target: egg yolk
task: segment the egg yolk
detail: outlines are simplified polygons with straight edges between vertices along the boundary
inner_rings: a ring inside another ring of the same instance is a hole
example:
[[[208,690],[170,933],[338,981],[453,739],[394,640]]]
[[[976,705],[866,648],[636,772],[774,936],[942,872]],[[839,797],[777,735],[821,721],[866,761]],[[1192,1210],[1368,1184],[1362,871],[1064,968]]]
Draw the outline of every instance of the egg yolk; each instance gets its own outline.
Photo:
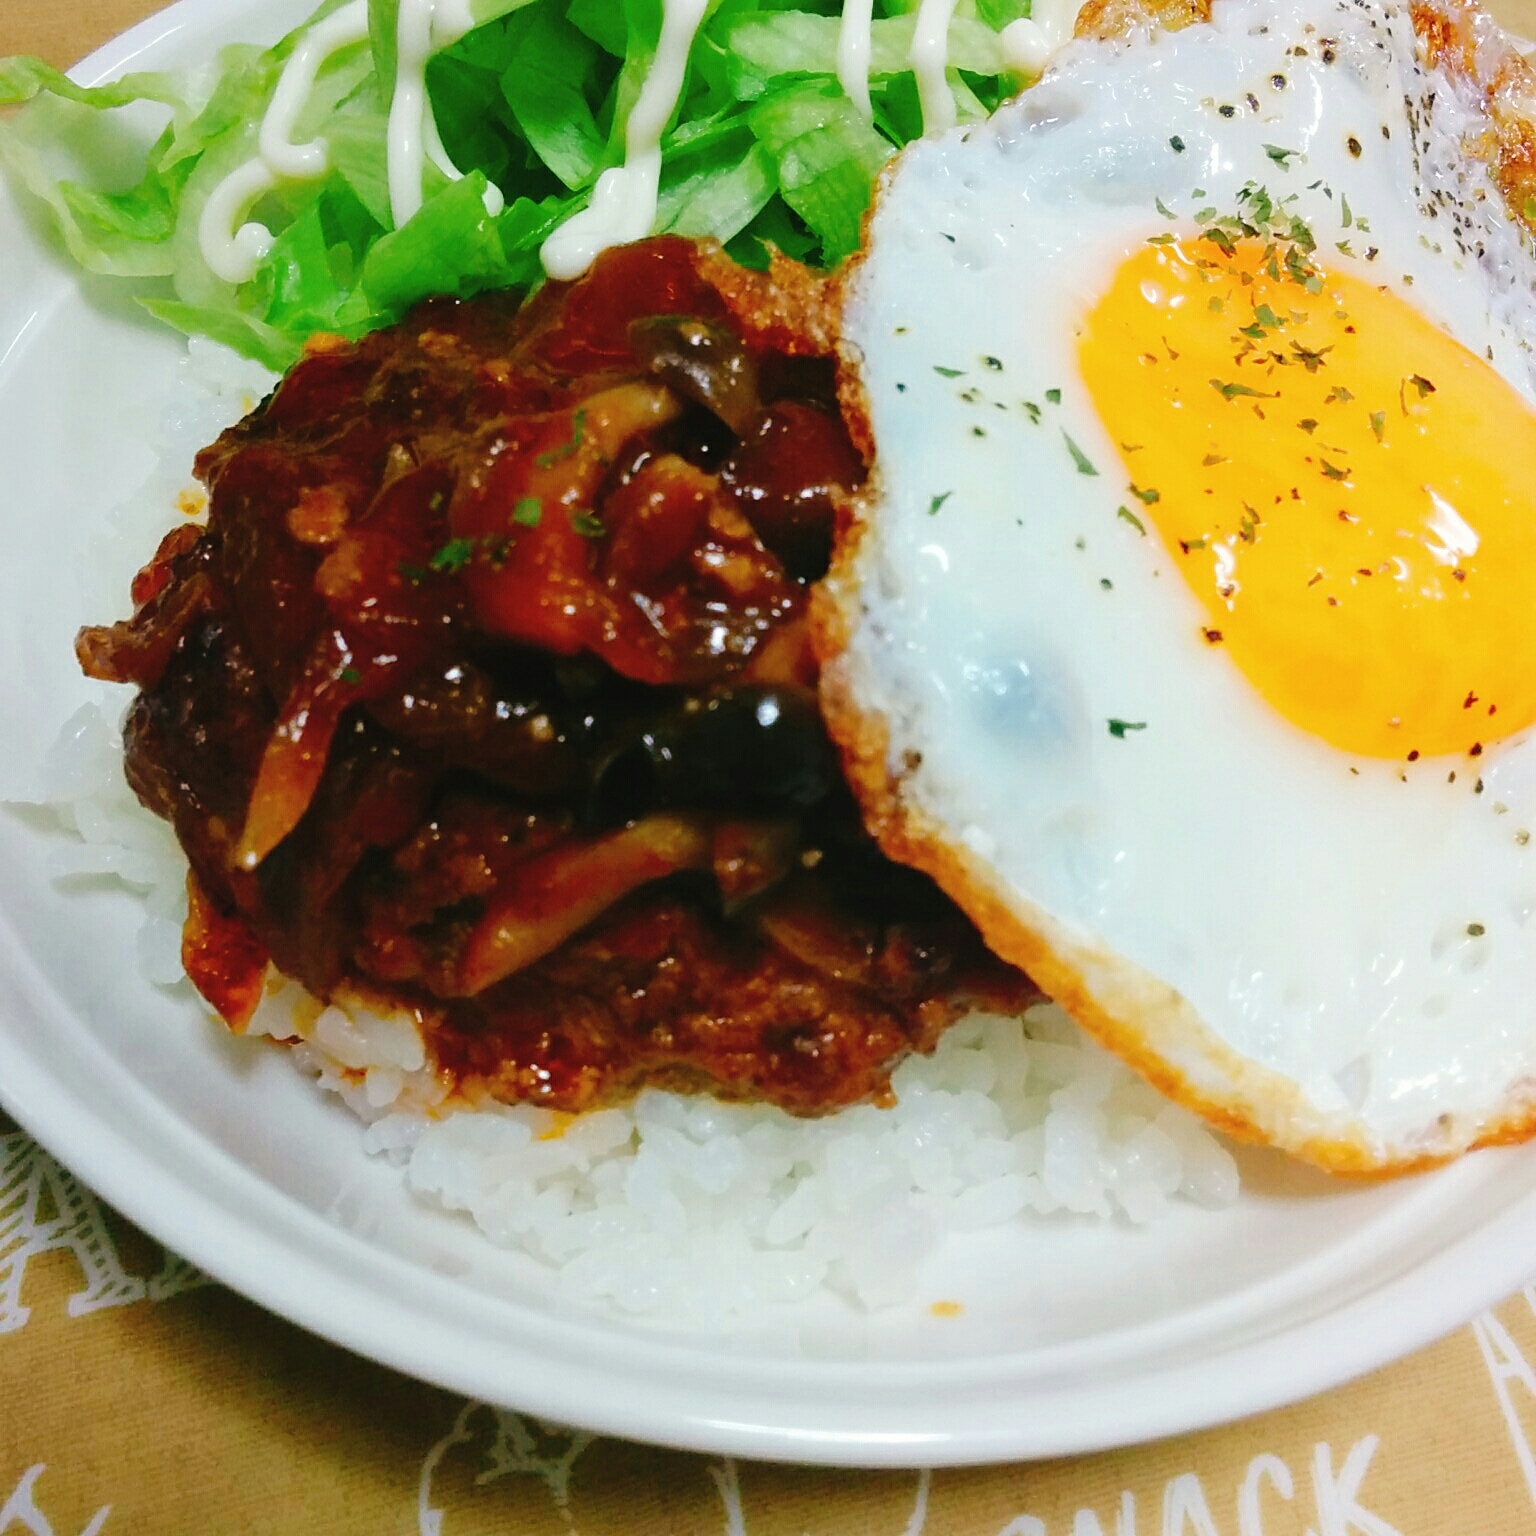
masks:
[[[1223,647],[1259,694],[1292,723],[1355,755],[1406,759],[1472,751],[1536,722],[1536,413],[1496,371],[1431,323],[1403,298],[1364,277],[1286,260],[1271,244],[1165,240],[1131,255],[1092,310],[1080,338],[1080,363],[1099,416],[1120,448],[1127,474],[1126,511],[1160,537],[1207,611],[1204,640]]]

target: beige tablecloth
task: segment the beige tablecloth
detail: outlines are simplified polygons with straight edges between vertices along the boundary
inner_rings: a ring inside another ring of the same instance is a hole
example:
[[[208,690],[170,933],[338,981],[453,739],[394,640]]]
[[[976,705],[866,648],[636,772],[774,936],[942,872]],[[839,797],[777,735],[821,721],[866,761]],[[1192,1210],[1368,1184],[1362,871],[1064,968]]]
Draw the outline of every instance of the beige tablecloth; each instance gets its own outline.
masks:
[[[1536,1531],[1536,1285],[1424,1353],[1313,1401],[1215,1431],[1072,1461],[933,1473],[862,1473],[750,1465],[593,1439],[427,1388],[307,1336],[201,1277],[116,1216],[22,1133],[0,1119],[0,1536],[295,1536],[295,1532],[366,1536],[1106,1536],[1505,1536]],[[66,64],[154,9],[157,0],[0,0],[0,54],[32,51]],[[1536,36],[1536,0],[1505,0],[1505,15]]]
[[[1072,1461],[953,1471],[870,1473],[742,1464],[554,1431],[516,1414],[457,1399],[315,1340],[201,1277],[116,1217],[22,1133],[0,1128],[0,1532],[5,1536],[200,1536],[335,1533],[339,1536],[984,1536],[1505,1536],[1536,1531],[1536,1286],[1420,1355],[1315,1400],[1215,1431]]]

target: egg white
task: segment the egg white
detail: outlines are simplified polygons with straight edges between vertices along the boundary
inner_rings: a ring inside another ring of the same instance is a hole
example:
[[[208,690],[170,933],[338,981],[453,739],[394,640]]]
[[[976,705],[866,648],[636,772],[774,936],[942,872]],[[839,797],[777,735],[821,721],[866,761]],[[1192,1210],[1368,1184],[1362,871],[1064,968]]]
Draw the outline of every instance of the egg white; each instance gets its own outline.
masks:
[[[887,177],[846,292],[846,375],[874,446],[873,490],[827,592],[838,613],[825,690],[829,713],[852,757],[869,804],[894,793],[886,841],[938,873],[1003,953],[1032,967],[1114,1045],[1217,1118],[1338,1166],[1393,1166],[1447,1154],[1511,1127],[1536,1100],[1536,746],[1525,735],[1491,746],[1482,758],[1399,764],[1350,758],[1276,716],[1221,650],[1200,643],[1203,610],[1156,538],[1118,514],[1130,475],[1080,379],[1074,329],[1124,260],[1161,231],[1191,233],[1202,202],[1230,212],[1247,183],[1296,200],[1328,266],[1346,265],[1333,243],[1347,238],[1367,269],[1496,368],[1536,408],[1536,252],[1464,141],[1482,125],[1480,104],[1419,64],[1407,9],[1363,0],[1217,0],[1212,22],[1177,33],[1071,45],[1041,81],[988,122],[910,147]],[[1067,437],[1097,472],[1081,474]]]

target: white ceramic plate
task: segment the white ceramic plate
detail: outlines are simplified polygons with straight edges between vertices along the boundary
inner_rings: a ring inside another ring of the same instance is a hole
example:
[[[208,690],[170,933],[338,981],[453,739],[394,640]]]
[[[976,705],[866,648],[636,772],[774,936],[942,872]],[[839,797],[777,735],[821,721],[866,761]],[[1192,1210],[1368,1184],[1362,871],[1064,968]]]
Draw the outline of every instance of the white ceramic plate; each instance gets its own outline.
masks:
[[[830,1304],[709,1338],[660,1332],[566,1307],[535,1264],[495,1250],[454,1219],[411,1202],[389,1169],[363,1156],[354,1120],[292,1071],[279,1052],[230,1040],[194,1005],[140,983],[133,956],[137,904],[108,889],[63,894],[47,877],[48,838],[24,818],[0,814],[0,1103],[110,1202],[168,1245],[274,1311],[368,1356],[471,1395],[622,1436],[757,1457],[872,1465],[946,1464],[1076,1452],[1189,1429],[1253,1412],[1323,1389],[1423,1344],[1509,1292],[1536,1270],[1536,1148],[1476,1156],[1434,1176],[1373,1187],[1335,1184],[1266,1154],[1244,1154],[1244,1195],[1224,1214],[1184,1210],[1149,1231],[1062,1221],[954,1240],[928,1272],[914,1306],[869,1321]],[[0,199],[0,656],[0,795],[27,782],[62,722],[92,691],[74,670],[70,641],[79,622],[115,616],[89,609],[81,565],[109,510],[148,468],[141,406],[170,386],[181,343],[65,270],[17,207]],[[304,0],[186,0],[93,57],[82,79],[203,57],[218,41],[267,40],[309,8]],[[959,1317],[933,1317],[926,1303],[940,1297],[964,1304]]]

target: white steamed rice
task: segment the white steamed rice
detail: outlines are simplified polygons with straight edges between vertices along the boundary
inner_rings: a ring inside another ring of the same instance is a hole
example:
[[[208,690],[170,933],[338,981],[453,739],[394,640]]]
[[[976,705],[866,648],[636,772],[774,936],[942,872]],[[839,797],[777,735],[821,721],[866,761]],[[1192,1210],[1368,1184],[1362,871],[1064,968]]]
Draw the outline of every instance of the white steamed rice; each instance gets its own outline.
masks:
[[[1167,1101],[1083,1035],[1054,1005],[1032,1009],[1023,1020],[976,1014],[949,1030],[932,1056],[911,1058],[894,1073],[895,1108],[860,1106],[817,1120],[799,1120],[779,1110],[646,1089],[630,1104],[573,1117],[531,1107],[449,1107],[410,1016],[384,1017],[342,999],[325,1008],[275,973],[249,1033],[289,1042],[292,1060],[361,1116],[365,1149],[396,1164],[417,1197],[470,1217],[492,1242],[524,1252],[558,1271],[561,1293],[642,1315],[716,1319],[810,1296],[824,1287],[867,1309],[896,1305],[915,1295],[920,1267],[947,1235],[1068,1212],[1081,1219],[1153,1222],[1179,1200],[1219,1208],[1237,1198],[1237,1168],[1229,1152],[1196,1118]],[[50,851],[57,877],[115,877],[146,898],[138,955],[145,978],[159,986],[185,985],[179,954],[186,865],[168,828],[139,807],[123,779],[119,733],[102,706],[88,705],[72,716],[46,763],[46,803],[67,837]],[[122,609],[130,577],[185,498],[192,455],[266,391],[270,376],[208,342],[192,342],[161,431],[159,470],[111,519],[98,615]]]

